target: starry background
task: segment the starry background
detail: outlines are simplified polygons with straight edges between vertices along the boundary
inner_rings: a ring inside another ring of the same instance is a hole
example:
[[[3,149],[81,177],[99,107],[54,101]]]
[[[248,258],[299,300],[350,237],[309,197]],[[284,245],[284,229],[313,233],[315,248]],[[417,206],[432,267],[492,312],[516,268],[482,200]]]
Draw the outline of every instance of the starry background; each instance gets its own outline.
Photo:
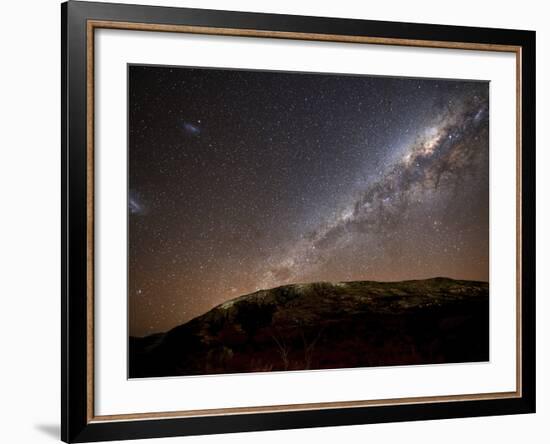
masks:
[[[290,283],[323,281],[420,279],[438,276],[487,281],[489,272],[489,82],[171,67],[131,65],[129,69],[129,186],[128,194],[129,262],[129,334],[139,336],[168,330],[201,314],[224,301],[254,291]]]

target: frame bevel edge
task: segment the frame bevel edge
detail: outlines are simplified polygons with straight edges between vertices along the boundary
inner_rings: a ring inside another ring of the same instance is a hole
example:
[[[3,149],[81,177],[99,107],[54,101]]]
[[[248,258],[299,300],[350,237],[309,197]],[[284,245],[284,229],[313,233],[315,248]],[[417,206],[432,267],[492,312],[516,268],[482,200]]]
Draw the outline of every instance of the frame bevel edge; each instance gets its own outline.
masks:
[[[61,21],[61,94],[60,98],[61,102],[61,176],[60,181],[62,198],[61,199],[61,313],[61,412],[60,439],[67,442],[69,438],[69,434],[68,425],[69,421],[68,414],[68,388],[66,384],[68,360],[66,343],[68,315],[67,310],[67,289],[66,285],[67,275],[67,257],[66,253],[67,245],[67,199],[66,195],[67,191],[66,165],[67,159],[67,100],[68,96],[67,87],[67,3],[63,2],[60,9]]]
[[[522,302],[521,306],[522,326],[521,338],[522,342],[522,399],[526,405],[527,413],[536,413],[536,31],[524,31],[522,35],[522,62],[521,73],[522,85],[521,108],[522,149],[521,164],[521,189],[522,193],[521,206],[521,236]]]
[[[66,442],[75,442],[88,426],[85,405],[87,401],[86,385],[87,377],[87,336],[86,289],[86,180],[84,172],[86,167],[85,146],[86,132],[86,89],[82,80],[85,75],[85,43],[82,39],[81,28],[86,19],[86,8],[82,8],[82,2],[67,1],[61,4],[61,26],[62,112],[61,130],[62,152],[61,184],[62,190],[62,269],[61,273],[62,341],[62,362],[61,439]]]

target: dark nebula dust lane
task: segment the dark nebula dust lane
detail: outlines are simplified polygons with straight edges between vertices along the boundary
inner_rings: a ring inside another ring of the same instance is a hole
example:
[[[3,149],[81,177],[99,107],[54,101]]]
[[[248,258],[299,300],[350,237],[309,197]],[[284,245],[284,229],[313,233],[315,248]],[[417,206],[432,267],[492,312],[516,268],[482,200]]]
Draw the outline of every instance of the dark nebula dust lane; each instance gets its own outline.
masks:
[[[139,336],[164,331],[201,314],[228,299],[262,289],[300,282],[369,280],[390,281],[443,276],[460,279],[488,281],[489,270],[489,82],[142,66],[129,66],[129,278],[130,334]]]

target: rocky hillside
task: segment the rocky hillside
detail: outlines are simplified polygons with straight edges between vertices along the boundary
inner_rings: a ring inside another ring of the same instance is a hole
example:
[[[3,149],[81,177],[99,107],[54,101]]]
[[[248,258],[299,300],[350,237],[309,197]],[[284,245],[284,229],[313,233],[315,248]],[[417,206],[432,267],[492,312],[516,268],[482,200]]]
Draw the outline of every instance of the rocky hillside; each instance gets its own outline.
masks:
[[[242,296],[219,305],[203,315],[165,333],[142,338],[130,337],[130,377],[143,377],[295,370],[484,361],[489,359],[489,290],[488,283],[435,278],[433,279],[385,283],[368,281],[287,285]]]

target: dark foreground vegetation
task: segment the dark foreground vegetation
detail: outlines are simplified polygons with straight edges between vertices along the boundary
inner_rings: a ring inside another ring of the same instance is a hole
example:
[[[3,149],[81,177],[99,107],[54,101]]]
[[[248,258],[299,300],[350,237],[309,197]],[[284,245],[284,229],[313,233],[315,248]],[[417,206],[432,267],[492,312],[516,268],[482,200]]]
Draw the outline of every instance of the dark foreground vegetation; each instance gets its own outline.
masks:
[[[435,278],[424,280],[382,283],[366,281],[335,283],[294,284],[257,292],[231,300],[190,321],[167,332],[143,338],[130,337],[129,373],[131,378],[168,376],[362,367],[483,361],[489,360],[489,283]]]

